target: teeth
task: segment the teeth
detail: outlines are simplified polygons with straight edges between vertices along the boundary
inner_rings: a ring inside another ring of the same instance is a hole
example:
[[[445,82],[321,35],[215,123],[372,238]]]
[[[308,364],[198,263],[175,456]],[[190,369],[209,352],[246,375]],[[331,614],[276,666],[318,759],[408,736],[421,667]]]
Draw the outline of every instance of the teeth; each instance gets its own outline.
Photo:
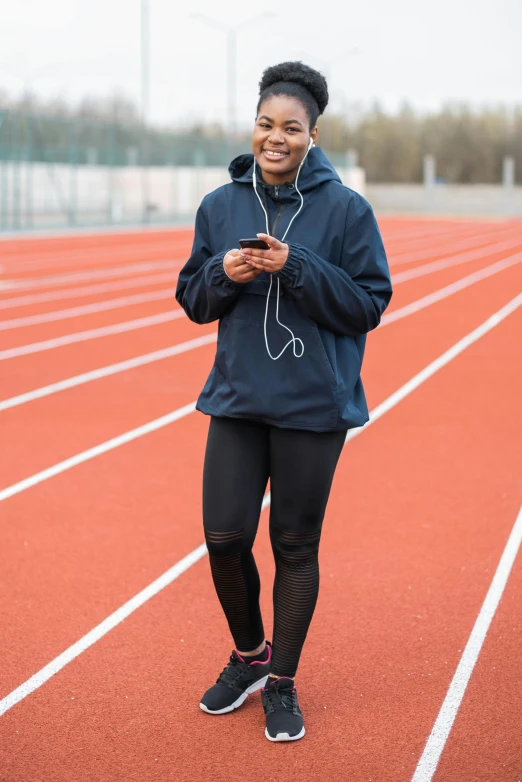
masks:
[[[265,153],[268,155],[275,157],[281,157],[285,155],[285,153],[279,152],[272,152],[274,151],[265,150]]]

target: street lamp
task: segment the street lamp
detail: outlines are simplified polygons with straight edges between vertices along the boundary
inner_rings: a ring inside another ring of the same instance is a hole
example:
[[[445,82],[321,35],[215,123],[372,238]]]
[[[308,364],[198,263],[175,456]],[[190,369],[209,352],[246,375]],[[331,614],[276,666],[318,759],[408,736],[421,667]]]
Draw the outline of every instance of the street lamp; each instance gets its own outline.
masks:
[[[235,136],[237,132],[237,35],[238,31],[246,26],[251,25],[253,21],[263,18],[274,17],[275,13],[267,11],[255,15],[234,26],[227,25],[204,14],[199,13],[191,15],[189,18],[196,19],[205,24],[226,33],[227,37],[227,98],[230,121],[231,135]]]
[[[141,5],[141,145],[140,165],[141,171],[142,220],[142,222],[149,222],[149,195],[150,191],[149,168],[149,147],[148,128],[149,96],[150,57],[149,34],[149,0],[142,0]]]

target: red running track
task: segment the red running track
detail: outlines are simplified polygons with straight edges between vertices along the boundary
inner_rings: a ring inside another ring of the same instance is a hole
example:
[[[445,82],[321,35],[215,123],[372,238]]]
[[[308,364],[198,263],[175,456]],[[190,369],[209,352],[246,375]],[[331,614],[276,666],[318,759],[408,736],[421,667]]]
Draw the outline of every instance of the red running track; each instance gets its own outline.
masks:
[[[231,645],[204,558],[0,717],[1,782],[109,780],[339,780],[400,782],[412,779],[520,508],[520,372],[522,317],[518,309],[452,360],[345,447],[332,493],[321,550],[322,584],[320,598],[297,678],[308,731],[305,740],[294,745],[272,746],[263,736],[263,714],[257,695],[232,715],[213,719],[198,709],[198,697],[225,663]],[[4,698],[201,543],[200,498],[201,467],[208,419],[195,413],[16,493],[2,502],[2,615],[0,699]],[[0,486],[6,487],[195,400],[210,367],[215,347],[208,345],[0,411],[4,443]],[[510,782],[521,777],[522,749],[519,730],[521,566],[517,558],[435,773],[422,779]],[[369,336],[364,375],[370,407],[376,406],[512,299],[522,289],[518,263],[381,328]],[[191,242],[188,231],[154,234],[43,239],[2,243],[9,280],[40,278],[31,291],[7,291],[4,298],[72,289],[71,299],[20,305],[1,314],[4,321],[152,290],[150,285],[78,297],[78,287],[94,285],[93,280],[53,283],[48,278],[186,256]],[[463,247],[492,249],[478,260],[459,263],[397,285],[390,313],[517,252],[497,250],[498,243],[520,235],[521,223],[402,220],[380,221],[394,273],[464,252]],[[82,373],[213,332],[182,319],[103,337],[1,361],[3,399]],[[168,311],[175,305],[167,300],[0,332],[0,350]],[[272,569],[265,512],[256,549],[263,585],[262,602],[269,631]],[[399,261],[418,249],[420,260]],[[118,273],[110,282],[129,280]]]

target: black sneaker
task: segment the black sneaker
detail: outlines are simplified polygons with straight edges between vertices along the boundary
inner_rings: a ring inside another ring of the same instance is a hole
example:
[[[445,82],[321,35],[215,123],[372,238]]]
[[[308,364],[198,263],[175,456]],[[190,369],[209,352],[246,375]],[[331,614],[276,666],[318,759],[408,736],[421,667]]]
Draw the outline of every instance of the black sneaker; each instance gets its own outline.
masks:
[[[212,714],[222,714],[230,712],[242,705],[248,695],[262,688],[265,684],[268,677],[271,659],[271,645],[266,641],[268,650],[266,662],[255,661],[251,663],[247,662],[248,658],[243,658],[234,650],[230,657],[230,661],[220,675],[215,685],[208,689],[201,699],[200,706],[202,710]]]
[[[268,685],[263,688],[261,693],[263,705],[266,717],[266,726],[265,735],[271,741],[292,741],[300,739],[305,735],[305,731],[303,717],[298,704],[297,695],[293,679],[285,677],[270,678]]]

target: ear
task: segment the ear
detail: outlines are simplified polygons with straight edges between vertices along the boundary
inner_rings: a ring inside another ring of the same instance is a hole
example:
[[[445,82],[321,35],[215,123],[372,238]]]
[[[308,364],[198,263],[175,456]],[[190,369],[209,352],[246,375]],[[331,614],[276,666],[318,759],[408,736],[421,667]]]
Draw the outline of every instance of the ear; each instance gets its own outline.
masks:
[[[317,126],[311,130],[310,135],[311,140],[314,145],[317,143],[318,133],[318,128]]]

